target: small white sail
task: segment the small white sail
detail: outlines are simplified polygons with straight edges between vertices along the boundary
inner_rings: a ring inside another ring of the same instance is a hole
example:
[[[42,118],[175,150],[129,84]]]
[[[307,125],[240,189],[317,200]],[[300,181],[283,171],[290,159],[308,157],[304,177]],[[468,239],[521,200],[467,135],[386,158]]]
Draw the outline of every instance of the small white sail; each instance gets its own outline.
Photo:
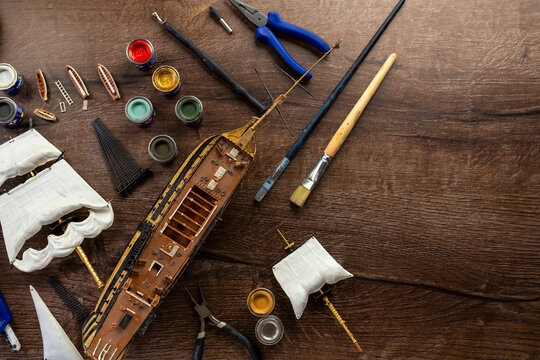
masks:
[[[3,231],[5,244],[10,262],[21,271],[29,272],[41,269],[47,266],[54,257],[66,257],[86,238],[93,238],[112,225],[114,218],[112,207],[74,171],[65,160],[61,160],[0,197],[0,221]],[[25,251],[21,260],[15,259],[26,241],[37,233],[43,225],[51,224],[63,216],[81,208],[91,209],[87,218],[80,222],[72,222],[67,225],[65,233],[59,236],[48,235],[48,244],[43,250],[37,250],[30,248]]]
[[[61,152],[49,142],[35,129],[30,129],[24,133],[0,145],[0,185],[2,185],[7,179],[23,175],[39,166],[56,159],[60,156]]]
[[[290,300],[295,314],[298,320],[303,313],[308,300],[309,295],[318,291],[322,288],[325,283],[330,284],[336,283],[344,279],[354,276],[344,269],[322,246],[315,237],[311,238],[289,255],[276,264],[272,269],[275,277]]]
[[[38,317],[39,322],[42,335],[44,356],[44,360],[83,360],[83,358],[71,341],[61,326],[52,314],[35,289],[30,284],[30,292],[32,296]]]

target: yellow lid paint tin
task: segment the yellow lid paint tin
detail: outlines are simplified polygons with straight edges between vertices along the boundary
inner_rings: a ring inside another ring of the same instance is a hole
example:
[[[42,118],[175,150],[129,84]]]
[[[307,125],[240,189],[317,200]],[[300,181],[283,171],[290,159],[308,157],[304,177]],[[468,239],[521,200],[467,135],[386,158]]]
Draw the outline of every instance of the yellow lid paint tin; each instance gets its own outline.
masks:
[[[248,296],[247,301],[248,308],[253,315],[258,316],[264,316],[270,314],[274,310],[275,304],[275,297],[273,293],[269,290],[265,288],[257,288],[252,291]]]
[[[162,95],[167,96],[172,96],[178,93],[181,85],[180,76],[178,72],[174,67],[168,65],[164,65],[157,68],[154,72],[152,78],[152,82],[154,86]]]

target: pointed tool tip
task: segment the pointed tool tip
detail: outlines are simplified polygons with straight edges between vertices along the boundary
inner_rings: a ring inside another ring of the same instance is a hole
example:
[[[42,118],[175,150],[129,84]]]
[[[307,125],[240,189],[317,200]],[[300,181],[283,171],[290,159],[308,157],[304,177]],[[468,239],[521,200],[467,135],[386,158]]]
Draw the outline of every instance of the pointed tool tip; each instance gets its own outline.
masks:
[[[258,190],[258,191],[254,197],[254,200],[258,203],[260,203],[263,199],[267,193],[268,191],[268,190],[262,187]]]

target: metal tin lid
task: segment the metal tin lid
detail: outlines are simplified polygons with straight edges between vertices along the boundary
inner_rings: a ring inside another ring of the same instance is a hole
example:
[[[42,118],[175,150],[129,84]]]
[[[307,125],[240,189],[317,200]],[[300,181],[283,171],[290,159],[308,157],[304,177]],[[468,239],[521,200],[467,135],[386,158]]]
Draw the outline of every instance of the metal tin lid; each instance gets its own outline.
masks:
[[[250,292],[247,298],[247,302],[248,308],[253,315],[258,316],[262,316],[270,314],[274,310],[275,304],[275,297],[273,293],[269,290],[265,288],[257,288]]]
[[[180,77],[178,72],[173,66],[164,65],[157,68],[154,72],[152,78],[152,82],[156,89],[162,92],[169,92],[175,89],[179,85],[180,81]]]
[[[198,98],[194,96],[189,95],[181,98],[176,104],[175,110],[177,117],[181,120],[185,122],[192,122],[198,120],[202,116],[203,108],[203,104]]]
[[[8,89],[13,86],[16,82],[17,80],[18,74],[14,67],[9,64],[5,63],[1,63],[0,66],[0,90],[4,90]]]
[[[171,137],[167,135],[156,135],[149,143],[148,148],[148,152],[151,158],[159,162],[168,162],[172,160],[176,157],[177,153],[177,149],[175,141]]]
[[[0,97],[0,123],[4,124],[9,122],[12,121],[16,114],[17,110],[17,106],[15,102],[11,99],[6,97]]]
[[[136,39],[129,44],[126,50],[127,55],[130,60],[135,63],[140,64],[146,63],[152,56],[154,49],[152,45],[148,40],[142,39]]]
[[[148,120],[151,116],[153,112],[153,107],[151,103],[147,98],[143,97],[135,97],[131,99],[126,103],[125,112],[127,117],[132,121],[136,123],[142,123]]]
[[[257,338],[262,344],[267,345],[275,345],[282,339],[284,332],[283,324],[279,318],[273,315],[270,315],[259,319],[255,327],[255,333]]]

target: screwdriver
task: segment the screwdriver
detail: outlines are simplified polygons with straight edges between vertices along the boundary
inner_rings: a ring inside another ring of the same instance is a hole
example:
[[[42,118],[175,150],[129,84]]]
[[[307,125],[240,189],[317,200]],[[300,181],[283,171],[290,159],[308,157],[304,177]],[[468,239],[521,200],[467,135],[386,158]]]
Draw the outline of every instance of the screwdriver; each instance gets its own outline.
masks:
[[[11,351],[16,352],[20,350],[21,346],[19,341],[12,328],[10,324],[13,319],[12,315],[3,296],[0,291],[0,333],[3,333],[10,347]]]
[[[232,33],[232,29],[230,27],[216,9],[212,7],[209,7],[209,10],[212,16],[224,27],[226,31],[230,34]]]

